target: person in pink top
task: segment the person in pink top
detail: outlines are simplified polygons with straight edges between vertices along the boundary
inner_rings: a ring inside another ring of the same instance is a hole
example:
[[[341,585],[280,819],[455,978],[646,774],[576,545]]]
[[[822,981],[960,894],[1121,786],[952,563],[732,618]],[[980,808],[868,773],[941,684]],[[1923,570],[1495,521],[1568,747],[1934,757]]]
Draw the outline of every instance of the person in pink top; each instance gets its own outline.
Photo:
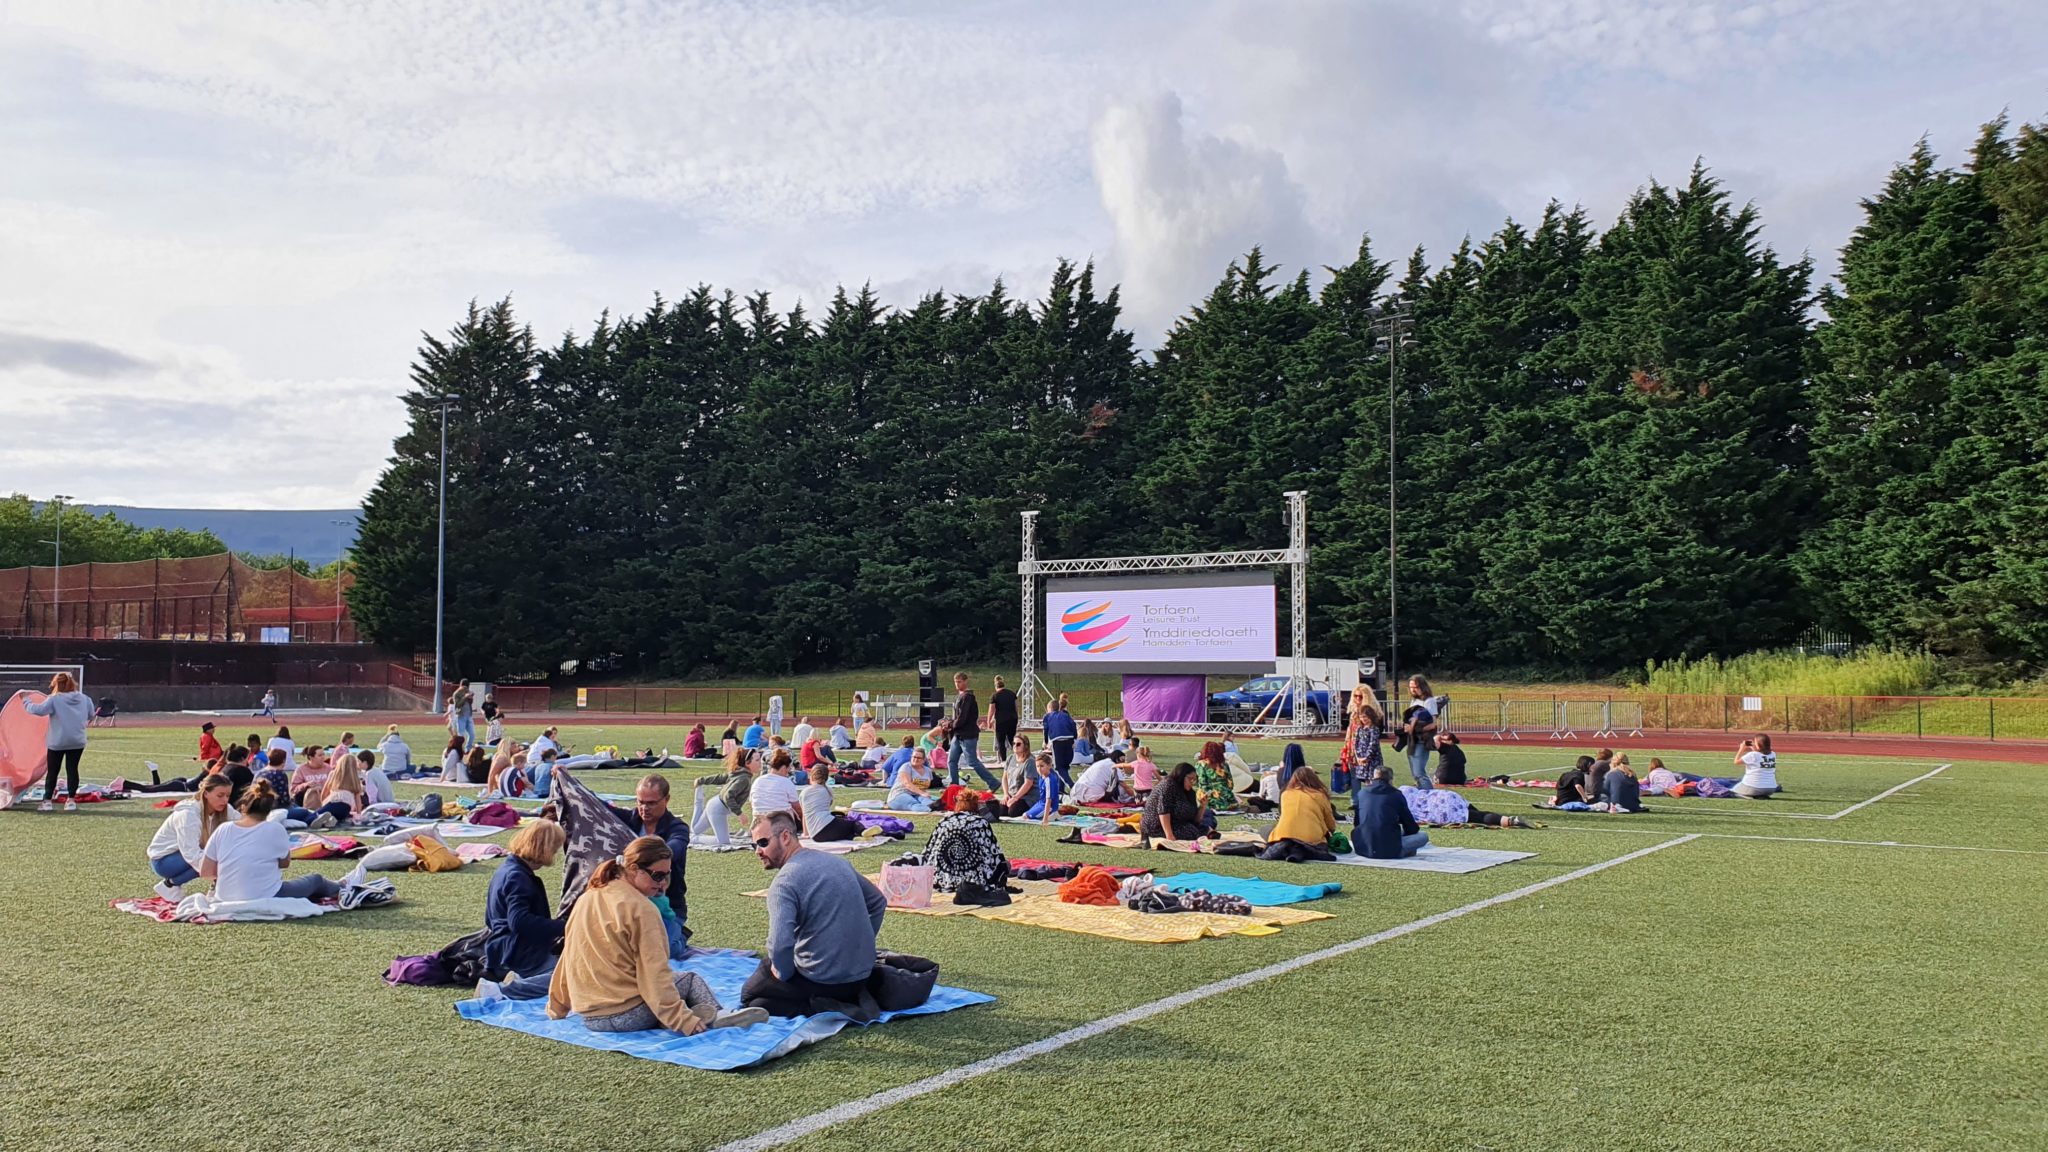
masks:
[[[1138,797],[1142,800],[1158,785],[1159,773],[1156,763],[1152,760],[1150,747],[1141,742],[1135,743],[1131,771],[1132,787]]]

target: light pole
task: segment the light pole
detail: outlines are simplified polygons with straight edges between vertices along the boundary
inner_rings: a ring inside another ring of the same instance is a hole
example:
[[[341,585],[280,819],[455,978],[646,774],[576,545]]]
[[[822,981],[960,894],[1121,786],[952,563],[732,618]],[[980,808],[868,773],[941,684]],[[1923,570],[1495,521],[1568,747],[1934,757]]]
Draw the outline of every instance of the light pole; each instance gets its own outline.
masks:
[[[434,681],[432,707],[436,715],[442,711],[444,632],[447,451],[447,423],[449,407],[455,399],[445,393],[432,399],[439,405],[440,429],[437,528]]]
[[[1372,322],[1374,331],[1379,334],[1374,347],[1386,350],[1388,361],[1388,546],[1389,652],[1387,685],[1389,718],[1399,703],[1398,650],[1398,621],[1396,579],[1397,511],[1397,420],[1396,391],[1398,351],[1415,343],[1410,333],[1413,325],[1411,306],[1408,301],[1397,299],[1382,307]]]
[[[340,643],[340,624],[342,612],[342,593],[341,580],[346,546],[344,542],[344,530],[355,522],[348,519],[331,519],[329,523],[337,528],[337,558],[335,564],[335,603],[336,613],[333,629],[333,642]]]
[[[55,538],[52,542],[55,550],[53,569],[53,636],[61,635],[61,533],[64,502],[73,498],[65,494],[56,494],[51,498],[55,509]]]

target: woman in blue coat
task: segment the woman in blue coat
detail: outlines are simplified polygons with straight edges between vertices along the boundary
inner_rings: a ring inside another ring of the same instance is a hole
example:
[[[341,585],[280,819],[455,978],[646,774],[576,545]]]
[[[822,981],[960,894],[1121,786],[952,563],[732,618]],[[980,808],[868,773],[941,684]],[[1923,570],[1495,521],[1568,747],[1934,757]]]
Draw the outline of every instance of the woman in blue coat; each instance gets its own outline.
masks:
[[[1075,721],[1068,711],[1068,695],[1060,692],[1053,706],[1043,717],[1043,734],[1046,746],[1053,752],[1055,772],[1066,788],[1071,788],[1070,767],[1074,757],[1078,729]]]
[[[566,918],[551,915],[547,891],[535,869],[552,866],[566,844],[566,832],[554,820],[540,819],[525,823],[509,842],[510,855],[492,877],[486,903],[485,971],[491,978],[479,982],[478,995],[487,998],[499,993],[511,999],[538,999],[546,997],[552,972],[556,965]],[[517,979],[504,979],[509,973],[517,973]]]

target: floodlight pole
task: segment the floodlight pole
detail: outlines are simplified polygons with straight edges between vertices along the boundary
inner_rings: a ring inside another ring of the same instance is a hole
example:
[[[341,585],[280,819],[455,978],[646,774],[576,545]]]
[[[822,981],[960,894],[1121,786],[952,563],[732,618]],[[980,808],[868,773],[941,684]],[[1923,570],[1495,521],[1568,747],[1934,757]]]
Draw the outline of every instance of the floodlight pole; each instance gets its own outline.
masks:
[[[57,494],[52,496],[52,502],[55,507],[55,537],[53,543],[55,551],[53,567],[53,637],[61,636],[61,534],[64,502],[73,497],[63,494]]]
[[[1390,711],[1398,704],[1398,608],[1396,582],[1397,572],[1397,366],[1399,348],[1412,339],[1405,334],[1412,326],[1411,304],[1404,300],[1397,300],[1383,308],[1373,324],[1388,352],[1388,547],[1387,551],[1389,616],[1388,705]]]
[[[447,450],[447,430],[448,408],[452,398],[444,393],[437,398],[440,412],[439,479],[438,486],[435,630],[434,681],[431,709],[437,714],[442,711],[444,635]]]
[[[1021,511],[1021,560],[1019,569],[1022,588],[1021,603],[1021,671],[1019,689],[1019,720],[1020,726],[1036,718],[1036,636],[1038,605],[1035,591],[1036,569],[1035,525],[1038,510]],[[999,753],[1007,756],[1007,750],[998,749]]]
[[[342,529],[353,522],[345,519],[331,519],[330,524],[337,527],[337,559],[335,563],[335,577],[336,590],[335,603],[336,613],[333,629],[333,642],[340,643],[340,624],[342,612],[342,595],[341,580],[345,550]]]

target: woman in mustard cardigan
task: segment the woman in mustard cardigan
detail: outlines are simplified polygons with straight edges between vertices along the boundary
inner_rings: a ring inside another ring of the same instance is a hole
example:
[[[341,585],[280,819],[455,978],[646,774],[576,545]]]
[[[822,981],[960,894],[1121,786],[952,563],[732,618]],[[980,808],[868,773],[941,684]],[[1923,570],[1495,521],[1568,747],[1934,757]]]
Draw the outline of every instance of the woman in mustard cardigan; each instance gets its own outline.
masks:
[[[1313,769],[1304,765],[1293,772],[1280,796],[1280,816],[1269,838],[1268,848],[1261,854],[1261,859],[1300,862],[1307,860],[1327,861],[1335,859],[1329,847],[1329,840],[1336,827],[1334,808],[1327,788]]]

